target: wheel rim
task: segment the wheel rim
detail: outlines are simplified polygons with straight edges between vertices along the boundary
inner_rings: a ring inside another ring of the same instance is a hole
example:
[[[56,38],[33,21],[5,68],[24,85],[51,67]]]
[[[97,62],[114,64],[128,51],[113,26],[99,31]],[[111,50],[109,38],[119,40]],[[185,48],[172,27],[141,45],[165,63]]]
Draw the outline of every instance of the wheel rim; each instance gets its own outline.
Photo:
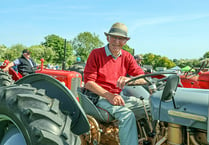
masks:
[[[9,122],[9,124],[7,128],[6,127],[5,132],[2,139],[0,143],[4,145],[27,145],[24,137],[21,131],[12,119],[5,115],[0,114],[0,122],[5,121]]]

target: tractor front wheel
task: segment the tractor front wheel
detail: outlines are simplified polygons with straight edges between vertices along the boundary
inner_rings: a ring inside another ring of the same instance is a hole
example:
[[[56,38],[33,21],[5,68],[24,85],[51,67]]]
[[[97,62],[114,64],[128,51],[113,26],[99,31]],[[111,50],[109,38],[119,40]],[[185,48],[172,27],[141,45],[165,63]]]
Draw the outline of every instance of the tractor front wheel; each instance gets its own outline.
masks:
[[[45,90],[38,90],[34,88],[29,85],[9,85],[11,86],[0,87],[0,144],[8,145],[13,143],[17,145],[77,145],[81,145],[80,137],[72,133],[70,129],[71,123],[71,119],[66,115],[61,112],[59,108],[59,101],[56,99],[52,99],[45,95]]]
[[[14,80],[13,80],[11,75],[8,75],[10,74],[6,72],[2,72],[4,71],[0,69],[0,87],[3,86],[8,86],[14,84]]]

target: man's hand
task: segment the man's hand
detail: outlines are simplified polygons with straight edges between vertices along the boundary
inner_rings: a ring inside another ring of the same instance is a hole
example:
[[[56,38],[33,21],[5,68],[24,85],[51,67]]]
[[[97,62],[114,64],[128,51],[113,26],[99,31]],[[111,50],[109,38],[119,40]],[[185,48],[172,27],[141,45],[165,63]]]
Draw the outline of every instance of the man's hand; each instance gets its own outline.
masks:
[[[138,79],[127,84],[130,85],[143,85],[147,84],[147,81],[145,79],[141,78],[142,79]]]
[[[123,89],[125,85],[126,82],[131,79],[131,78],[123,76],[119,77],[119,79],[117,81],[117,87],[120,87],[118,88]]]
[[[125,105],[125,103],[123,99],[120,95],[116,94],[108,93],[108,96],[106,98],[112,105],[123,106]]]
[[[124,106],[125,104],[124,100],[123,99],[120,95],[111,93],[104,89],[100,86],[94,82],[93,81],[89,81],[85,84],[85,88],[95,93],[96,94],[105,98],[113,105]]]
[[[2,69],[4,72],[8,72],[10,70],[8,69],[10,68],[6,67]]]

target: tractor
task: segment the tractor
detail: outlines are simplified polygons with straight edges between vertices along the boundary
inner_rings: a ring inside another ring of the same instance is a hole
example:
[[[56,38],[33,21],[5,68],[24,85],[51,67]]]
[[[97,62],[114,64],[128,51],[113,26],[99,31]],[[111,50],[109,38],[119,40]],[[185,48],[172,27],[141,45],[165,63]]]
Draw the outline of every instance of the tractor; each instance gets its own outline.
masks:
[[[77,91],[73,93],[66,85],[63,81],[58,80],[55,76],[48,74],[40,73],[36,73],[23,77],[13,83],[10,75],[2,71],[0,74],[0,125],[0,138],[1,144],[7,145],[11,144],[32,145],[107,145],[120,145],[118,133],[118,123],[113,116],[103,109],[96,106],[85,92],[82,83],[70,79],[73,86],[75,81]],[[168,72],[157,72],[134,77],[126,83],[126,85],[122,92],[127,96],[133,96],[137,97],[142,101],[149,100],[151,106],[144,106],[141,110],[140,119],[136,120],[138,127],[138,138],[139,144],[150,145],[148,144],[167,145],[171,145],[175,144],[184,145],[195,145],[199,144],[204,145],[209,144],[209,134],[208,129],[209,123],[208,119],[209,99],[209,90],[205,89],[198,89],[178,87],[180,78],[176,73]],[[137,80],[143,78],[147,81],[147,86],[137,85]],[[81,80],[81,77],[75,78]],[[77,99],[77,94],[80,99]]]
[[[62,83],[76,96],[78,96],[77,93],[77,87],[82,85],[82,77],[81,73],[79,73],[75,71],[58,70],[48,69],[44,66],[44,60],[42,57],[41,61],[41,65],[37,67],[36,65],[35,69],[34,67],[35,73],[44,74],[48,75],[58,80]],[[16,71],[15,70],[13,67],[10,67],[8,73],[13,77],[11,78],[15,81],[17,81],[22,78],[22,75]],[[7,64],[8,66],[9,62],[8,60],[5,60],[3,64],[0,67],[2,70]],[[77,98],[78,100],[78,97]]]
[[[72,71],[46,69],[43,65],[45,59],[41,59],[41,66],[33,74],[23,77],[11,67],[8,73],[6,73],[1,70],[0,75],[0,136],[0,144],[3,145],[80,145],[81,143],[80,135],[90,130],[90,126],[85,113],[79,103],[77,88],[82,85],[82,77],[80,73]],[[5,61],[3,65],[0,68],[4,68],[10,61]]]
[[[144,105],[140,115],[142,117],[137,121],[138,129],[138,139],[139,145],[175,145],[205,145],[209,144],[209,134],[208,129],[209,123],[208,119],[209,99],[209,90],[178,87],[180,78],[176,73],[160,72],[148,74],[133,78],[127,82],[125,87],[122,92],[127,96],[134,96],[139,98],[142,102],[145,100],[149,100],[150,104],[150,108]],[[90,123],[90,133],[82,134],[82,145],[108,145],[106,144],[116,145],[120,144],[118,133],[118,122],[105,110],[93,104],[83,90],[81,87],[78,91],[80,98],[80,102],[85,112]],[[143,78],[147,81],[148,89],[141,85],[136,85],[137,80]],[[164,75],[164,78],[157,79],[159,75]]]
[[[201,65],[199,69],[197,71],[193,72],[189,70],[190,71],[186,71],[183,75],[180,75],[181,82],[183,86],[183,87],[190,88],[194,88],[209,89],[209,71],[207,70],[206,70],[208,66],[209,62],[209,60],[208,59],[204,59],[206,60],[201,61]],[[192,67],[191,70],[193,69]]]

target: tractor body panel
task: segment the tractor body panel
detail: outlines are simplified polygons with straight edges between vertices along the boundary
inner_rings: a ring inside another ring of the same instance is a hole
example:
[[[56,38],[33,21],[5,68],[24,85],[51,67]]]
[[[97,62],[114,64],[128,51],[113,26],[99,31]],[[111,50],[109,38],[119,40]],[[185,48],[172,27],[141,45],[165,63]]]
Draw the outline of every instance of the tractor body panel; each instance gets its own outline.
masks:
[[[191,76],[182,75],[180,76],[181,82],[184,88],[200,88],[198,78],[198,76],[193,76],[189,77]]]
[[[207,89],[209,89],[209,72],[205,72],[200,74],[198,79],[200,88]]]
[[[154,120],[166,121],[166,122],[178,124],[183,126],[187,126],[207,130],[208,111],[209,91],[209,90],[203,89],[180,88],[178,88],[174,97],[175,105],[176,103],[176,108],[174,108],[173,101],[171,100],[165,102],[161,101],[162,91],[155,93],[151,96],[150,102],[151,106],[152,116]]]
[[[39,73],[48,75],[58,80],[62,83],[69,89],[71,90],[76,97],[78,96],[77,93],[77,87],[82,85],[82,77],[80,73],[73,71],[58,70],[46,69],[40,69],[42,70],[38,70],[34,73]]]

